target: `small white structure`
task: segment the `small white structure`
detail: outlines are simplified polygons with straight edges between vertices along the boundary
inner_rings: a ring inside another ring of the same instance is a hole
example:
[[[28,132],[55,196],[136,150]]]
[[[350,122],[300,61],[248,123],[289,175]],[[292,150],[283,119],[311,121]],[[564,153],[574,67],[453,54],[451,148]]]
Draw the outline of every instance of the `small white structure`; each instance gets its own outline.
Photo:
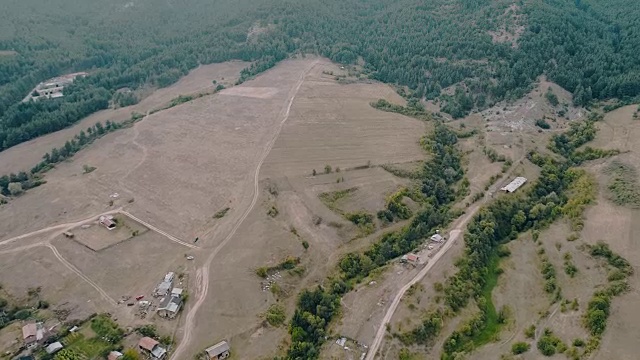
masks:
[[[173,272],[169,272],[165,275],[164,280],[166,282],[173,282],[175,275],[175,273]]]
[[[501,188],[501,190],[510,193],[512,193],[522,186],[522,185],[526,183],[527,179],[523,177],[517,177],[507,185]]]
[[[226,359],[230,354],[230,347],[226,341],[222,341],[204,350],[206,355],[209,360],[219,360]]]
[[[183,291],[183,289],[179,288],[173,288],[171,292],[171,296],[174,297],[180,297],[182,295]]]
[[[430,237],[431,242],[432,241],[435,242],[440,243],[444,241],[444,238],[439,234],[435,234]]]
[[[45,350],[47,353],[48,354],[53,354],[57,352],[63,348],[63,345],[59,342],[54,342],[46,347]]]

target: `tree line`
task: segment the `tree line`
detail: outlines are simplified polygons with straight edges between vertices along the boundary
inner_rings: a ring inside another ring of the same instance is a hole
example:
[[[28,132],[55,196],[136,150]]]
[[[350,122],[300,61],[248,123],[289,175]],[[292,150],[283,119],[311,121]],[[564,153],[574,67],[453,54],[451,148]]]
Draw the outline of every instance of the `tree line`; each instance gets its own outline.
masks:
[[[459,214],[450,208],[455,198],[454,186],[462,177],[461,154],[456,145],[457,139],[456,134],[438,121],[433,132],[423,142],[423,147],[433,154],[433,159],[425,164],[421,172],[421,184],[420,191],[424,197],[424,203],[422,208],[406,227],[396,232],[387,233],[367,250],[362,253],[354,252],[344,255],[339,262],[336,276],[329,279],[324,286],[319,286],[312,290],[304,289],[298,299],[296,309],[290,323],[289,330],[291,337],[291,344],[288,350],[285,359],[315,359],[319,357],[320,348],[325,339],[327,327],[339,310],[341,297],[351,290],[373,270],[388,263],[389,261],[415,249],[427,237]]]

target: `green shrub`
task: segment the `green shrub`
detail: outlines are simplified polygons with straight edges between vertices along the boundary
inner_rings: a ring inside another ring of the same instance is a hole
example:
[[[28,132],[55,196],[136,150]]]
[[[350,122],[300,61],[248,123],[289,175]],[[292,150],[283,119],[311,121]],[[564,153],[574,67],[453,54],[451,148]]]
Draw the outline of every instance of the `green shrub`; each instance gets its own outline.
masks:
[[[512,352],[514,355],[521,354],[527,352],[530,348],[530,344],[525,342],[517,342],[512,345]]]

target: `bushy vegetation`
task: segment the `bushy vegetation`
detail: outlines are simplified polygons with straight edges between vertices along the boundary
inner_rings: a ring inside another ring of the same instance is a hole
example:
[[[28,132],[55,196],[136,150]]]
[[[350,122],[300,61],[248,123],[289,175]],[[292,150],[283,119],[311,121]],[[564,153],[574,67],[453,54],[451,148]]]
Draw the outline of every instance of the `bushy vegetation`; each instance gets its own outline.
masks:
[[[550,129],[551,126],[550,125],[545,119],[541,118],[542,119],[538,119],[535,121],[535,125],[543,129]]]
[[[610,165],[605,169],[605,173],[609,175],[610,179],[607,185],[609,192],[609,199],[618,205],[633,208],[640,208],[640,187],[638,183],[638,177],[636,169],[631,165],[617,161],[612,161]]]
[[[341,214],[343,214],[342,210],[341,210],[336,206],[336,202],[341,199],[345,198],[357,190],[357,187],[332,192],[322,193],[319,196],[320,200],[330,209]]]
[[[517,342],[512,345],[512,353],[515,355],[521,354],[527,352],[530,348],[531,347],[529,343],[523,342]]]
[[[567,348],[565,344],[549,329],[545,329],[543,334],[540,338],[537,343],[537,347],[540,352],[545,356],[551,356],[557,353],[563,353]]]
[[[380,99],[376,102],[369,103],[371,106],[379,110],[390,112],[398,113],[407,116],[422,120],[428,121],[433,119],[431,113],[425,110],[424,106],[416,99],[412,99],[408,102],[407,106],[403,106],[391,103],[384,99]]]
[[[557,96],[550,87],[546,90],[545,97],[551,106],[557,106],[559,103],[558,97]]]
[[[597,291],[589,302],[584,317],[584,325],[594,337],[599,338],[606,329],[606,324],[610,311],[610,303],[613,297],[617,296],[629,290],[629,286],[626,280],[627,277],[632,275],[634,271],[630,263],[625,259],[612,251],[606,243],[600,241],[595,245],[589,247],[589,251],[590,255],[596,258],[601,258],[606,260],[608,266],[618,275],[614,276],[609,276],[609,285],[606,289]]]
[[[124,335],[124,331],[107,315],[98,315],[91,320],[91,329],[102,339],[108,342],[113,344],[117,343],[122,339]]]
[[[255,270],[256,273],[259,277],[266,278],[270,273],[281,270],[291,270],[296,268],[300,264],[301,260],[299,257],[288,256],[283,260],[275,266],[267,267],[260,267]]]
[[[411,218],[413,214],[409,207],[402,202],[403,198],[406,196],[410,197],[411,195],[407,188],[403,188],[389,196],[386,201],[386,209],[378,211],[377,216],[379,219],[385,222],[392,222],[396,219],[405,220]]]
[[[276,327],[280,326],[285,322],[286,318],[285,308],[279,304],[272,304],[268,309],[265,315],[265,320],[272,326]]]

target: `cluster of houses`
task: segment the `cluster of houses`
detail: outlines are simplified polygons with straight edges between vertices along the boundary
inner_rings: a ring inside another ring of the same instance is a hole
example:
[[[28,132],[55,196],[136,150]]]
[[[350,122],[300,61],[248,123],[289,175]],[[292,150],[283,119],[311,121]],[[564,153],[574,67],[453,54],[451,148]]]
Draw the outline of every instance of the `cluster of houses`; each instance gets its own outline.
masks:
[[[47,344],[47,342],[53,334],[53,327],[49,329],[45,328],[43,322],[29,322],[22,327],[22,333],[24,345],[28,348],[33,348],[39,346],[44,346],[44,349],[47,354],[54,354],[64,347],[60,342],[55,342]]]
[[[142,337],[138,343],[138,348],[141,353],[154,360],[161,360],[166,357],[167,351],[157,340],[149,337]],[[222,341],[204,350],[205,354],[207,360],[222,360],[228,358],[230,354],[230,349],[229,345],[226,341]],[[123,356],[118,352],[112,352],[114,355],[113,359],[109,356],[109,360],[116,360]]]
[[[159,283],[154,291],[154,296],[162,298],[158,307],[157,310],[158,315],[162,317],[172,319],[177,316],[183,304],[183,289],[174,287],[175,273],[169,271],[165,276],[162,282]]]
[[[411,253],[409,253],[402,256],[401,261],[402,263],[406,263],[411,265],[416,266],[419,264],[420,258],[417,254]],[[429,238],[432,243],[441,243],[447,240],[437,232],[437,233],[433,235]],[[428,248],[429,250],[433,249],[434,245],[429,243]]]
[[[36,101],[43,98],[47,99],[52,98],[58,98],[64,96],[63,91],[65,87],[73,83],[77,77],[83,77],[88,74],[85,72],[78,72],[50,79],[37,85],[23,100],[24,103],[32,100]]]

